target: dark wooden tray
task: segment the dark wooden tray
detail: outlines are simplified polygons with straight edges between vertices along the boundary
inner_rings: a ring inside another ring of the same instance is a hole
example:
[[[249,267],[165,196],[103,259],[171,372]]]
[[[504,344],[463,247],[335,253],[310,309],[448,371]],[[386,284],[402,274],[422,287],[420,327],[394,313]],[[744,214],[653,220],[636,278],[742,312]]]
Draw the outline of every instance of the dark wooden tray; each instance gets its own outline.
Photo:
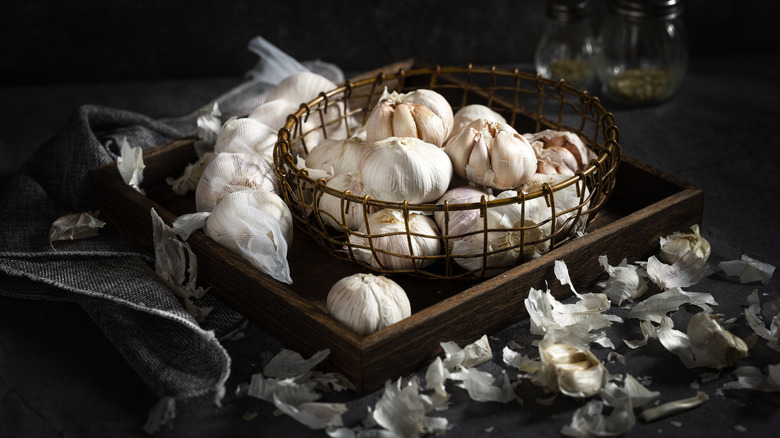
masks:
[[[597,257],[606,254],[613,265],[625,258],[631,261],[644,259],[658,250],[660,237],[701,222],[704,195],[702,190],[623,154],[614,193],[584,235],[540,257],[487,280],[436,280],[397,276],[392,277],[408,292],[412,306],[411,317],[368,336],[360,337],[330,317],[325,310],[325,300],[331,285],[343,277],[358,272],[360,267],[336,259],[303,233],[297,233],[288,255],[293,282],[290,286],[273,280],[198,231],[188,240],[199,261],[198,285],[211,287],[212,293],[293,349],[306,356],[328,347],[332,353],[322,366],[343,374],[355,384],[359,394],[379,388],[389,379],[395,379],[426,365],[441,352],[440,342],[454,341],[462,345],[499,330],[527,316],[523,302],[531,287],[544,289],[546,280],[552,280],[554,260],[565,260],[575,286],[582,288],[595,284],[604,274]],[[166,177],[180,175],[185,166],[196,159],[192,138],[185,138],[147,151],[144,155],[144,196],[123,183],[115,163],[95,169],[88,174],[92,203],[104,219],[126,236],[151,251],[153,247],[150,211],[153,207],[169,225],[179,215],[195,211],[193,194],[182,196],[174,194],[165,182]],[[548,282],[552,292],[559,299],[570,295],[571,291],[555,282]]]

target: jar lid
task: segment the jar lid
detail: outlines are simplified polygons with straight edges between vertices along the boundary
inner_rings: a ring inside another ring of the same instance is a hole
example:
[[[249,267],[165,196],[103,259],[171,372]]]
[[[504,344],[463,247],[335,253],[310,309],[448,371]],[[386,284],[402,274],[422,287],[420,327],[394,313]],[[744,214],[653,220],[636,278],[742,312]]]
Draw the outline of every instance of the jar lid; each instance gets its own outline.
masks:
[[[607,5],[610,10],[619,15],[635,19],[655,18],[670,19],[675,18],[681,14],[683,10],[683,0],[610,0]]]
[[[591,5],[591,0],[548,0],[547,5],[546,14],[551,18],[563,20],[571,20],[583,17],[586,15]]]

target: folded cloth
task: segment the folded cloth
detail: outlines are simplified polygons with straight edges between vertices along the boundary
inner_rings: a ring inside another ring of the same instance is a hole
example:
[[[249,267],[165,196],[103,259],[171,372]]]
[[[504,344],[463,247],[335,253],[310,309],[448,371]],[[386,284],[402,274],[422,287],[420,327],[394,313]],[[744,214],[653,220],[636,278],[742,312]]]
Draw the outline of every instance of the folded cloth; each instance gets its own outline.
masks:
[[[213,393],[220,398],[230,371],[230,357],[219,340],[241,328],[246,320],[218,299],[207,294],[198,305],[214,308],[205,321],[199,323],[188,313],[183,302],[157,278],[153,254],[137,246],[109,226],[100,229],[99,235],[88,239],[57,242],[53,248],[49,241],[50,227],[56,219],[67,214],[90,211],[87,176],[89,169],[117,161],[124,138],[133,147],[150,148],[196,133],[196,111],[187,116],[158,121],[141,114],[114,108],[86,105],[78,108],[61,131],[39,149],[14,177],[0,202],[0,218],[7,231],[0,236],[0,294],[7,297],[76,302],[88,313],[131,366],[157,395],[184,398]],[[243,115],[273,84],[254,77],[236,90],[230,90],[203,108],[210,108],[216,102],[225,118]],[[326,70],[315,70],[320,63],[311,63],[309,68],[336,81],[340,80],[331,73],[341,71],[329,64]]]

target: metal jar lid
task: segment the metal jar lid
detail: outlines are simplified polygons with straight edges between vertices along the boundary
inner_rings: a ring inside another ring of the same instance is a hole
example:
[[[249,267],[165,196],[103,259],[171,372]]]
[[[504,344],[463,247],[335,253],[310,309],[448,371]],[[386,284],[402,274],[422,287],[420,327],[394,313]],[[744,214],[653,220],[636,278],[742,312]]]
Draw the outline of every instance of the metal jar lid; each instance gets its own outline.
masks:
[[[591,4],[591,0],[548,0],[546,12],[548,17],[560,20],[574,20],[585,16],[589,11]]]
[[[617,14],[623,16],[633,19],[673,19],[679,16],[683,10],[683,0],[610,0],[607,4],[608,9]]]

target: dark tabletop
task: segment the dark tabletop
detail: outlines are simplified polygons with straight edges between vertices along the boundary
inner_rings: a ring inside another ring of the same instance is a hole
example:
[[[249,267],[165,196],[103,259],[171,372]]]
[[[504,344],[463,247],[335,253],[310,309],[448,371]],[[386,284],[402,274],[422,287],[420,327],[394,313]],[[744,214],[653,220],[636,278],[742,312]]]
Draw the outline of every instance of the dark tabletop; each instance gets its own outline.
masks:
[[[778,222],[780,191],[780,144],[778,111],[780,52],[694,57],[678,96],[666,103],[648,108],[626,108],[605,104],[615,115],[624,152],[705,190],[702,231],[712,245],[712,262],[737,259],[743,254],[780,267],[780,236]],[[145,436],[142,427],[157,398],[139,379],[82,309],[74,304],[0,298],[0,436],[61,437],[111,436]],[[6,138],[2,158],[3,189],[9,176],[42,142],[58,130],[77,105],[89,103],[133,110],[154,117],[176,116],[192,111],[242,81],[239,77],[202,80],[4,88],[0,114]],[[606,363],[611,372],[651,378],[647,388],[661,392],[663,402],[695,395],[694,382],[711,397],[702,407],[650,424],[639,422],[628,436],[769,436],[780,420],[780,394],[742,391],[717,392],[724,383],[734,380],[731,369],[723,370],[717,380],[701,382],[700,370],[686,370],[678,359],[656,345],[625,353],[626,364]],[[222,436],[327,436],[323,431],[311,431],[287,417],[274,415],[274,405],[234,394],[235,389],[259,371],[263,353],[278,351],[283,345],[251,324],[242,338],[223,342],[233,360],[224,404],[217,408],[210,398],[178,403],[172,426],[156,434],[161,437]],[[517,395],[528,397],[523,404],[481,403],[469,400],[464,391],[453,388],[450,408],[431,415],[447,417],[451,426],[446,437],[499,436],[557,436],[580,403],[560,397],[552,406],[540,406],[523,385]],[[714,310],[729,317],[739,317],[751,291],[757,288],[762,303],[780,299],[780,280],[776,274],[768,285],[740,283],[715,275],[688,289],[712,293],[719,304]],[[497,374],[506,368],[501,362],[501,351],[510,340],[529,341],[527,319],[491,336],[494,360],[479,367]],[[349,411],[344,416],[346,425],[356,426],[380,395],[381,391],[361,397],[344,392],[326,400],[346,401]],[[780,352],[758,347],[744,363],[762,365],[780,363]],[[615,326],[607,333],[618,341],[625,333]]]

